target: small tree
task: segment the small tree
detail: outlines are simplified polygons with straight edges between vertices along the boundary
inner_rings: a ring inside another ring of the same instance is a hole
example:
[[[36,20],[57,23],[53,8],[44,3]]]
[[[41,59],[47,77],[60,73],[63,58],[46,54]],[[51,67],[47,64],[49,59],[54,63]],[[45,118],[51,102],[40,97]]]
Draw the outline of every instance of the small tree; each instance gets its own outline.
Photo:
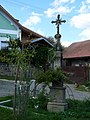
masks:
[[[29,83],[30,77],[28,77],[30,66],[30,62],[34,55],[34,53],[30,48],[29,46],[24,46],[24,44],[22,48],[22,44],[20,40],[18,39],[16,40],[10,40],[9,42],[9,46],[8,48],[10,52],[9,54],[10,58],[9,59],[10,63],[16,65],[17,67],[16,72],[15,83],[15,87],[14,102],[14,114],[16,115],[18,111],[19,116],[20,114],[21,116],[26,114],[28,105],[29,89]],[[19,78],[19,82],[17,85],[18,76]],[[26,82],[23,82],[24,81]]]

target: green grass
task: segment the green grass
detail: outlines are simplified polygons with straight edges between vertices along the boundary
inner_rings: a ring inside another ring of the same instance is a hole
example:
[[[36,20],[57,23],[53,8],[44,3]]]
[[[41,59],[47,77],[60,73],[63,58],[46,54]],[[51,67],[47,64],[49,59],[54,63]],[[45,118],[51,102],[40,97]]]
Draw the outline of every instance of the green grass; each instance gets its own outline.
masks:
[[[13,111],[9,109],[1,108],[0,106],[0,120],[14,120],[13,113]]]
[[[76,90],[82,91],[86,91],[84,87],[81,85],[78,86],[80,87],[76,87]]]
[[[13,105],[13,100],[10,101],[2,104],[3,106],[12,107]]]
[[[0,97],[0,102],[3,101],[11,99],[13,99],[13,96],[6,96],[4,97]]]
[[[12,100],[9,102],[7,102],[0,105],[2,105],[10,107],[14,106],[13,105],[13,96],[7,96],[5,97],[0,97],[0,102],[8,100]]]
[[[13,76],[1,75],[0,74],[0,79],[4,79],[11,80],[15,80],[15,77]]]
[[[85,87],[83,85],[79,85],[80,86],[76,87],[76,90],[83,91],[87,91],[87,88],[86,90]],[[90,87],[88,90],[89,91],[90,91]]]
[[[58,113],[51,113],[45,110],[41,109],[37,109],[35,110],[34,108],[30,108],[29,107],[27,116],[22,118],[18,117],[17,120],[90,120],[90,100],[83,101],[73,100],[67,100],[68,104],[69,107],[67,111]],[[2,108],[0,108],[0,120],[15,120],[14,118],[13,111],[8,109]]]

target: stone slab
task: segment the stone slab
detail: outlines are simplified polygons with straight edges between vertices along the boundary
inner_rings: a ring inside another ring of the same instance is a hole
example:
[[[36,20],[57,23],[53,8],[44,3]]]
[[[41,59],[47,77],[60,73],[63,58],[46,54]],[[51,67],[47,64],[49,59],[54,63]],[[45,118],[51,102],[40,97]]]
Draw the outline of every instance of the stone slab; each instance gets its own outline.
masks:
[[[49,112],[64,112],[66,109],[67,111],[68,105],[67,103],[60,103],[52,102],[48,102],[47,109]]]

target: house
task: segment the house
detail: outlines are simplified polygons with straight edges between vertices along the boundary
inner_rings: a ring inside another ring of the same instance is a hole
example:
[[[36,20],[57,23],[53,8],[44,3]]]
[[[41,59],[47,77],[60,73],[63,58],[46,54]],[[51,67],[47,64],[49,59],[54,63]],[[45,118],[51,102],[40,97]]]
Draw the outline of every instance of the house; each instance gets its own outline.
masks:
[[[0,49],[4,48],[8,46],[8,42],[6,42],[10,39],[15,39],[19,38],[22,42],[22,43],[26,44],[24,43],[31,43],[31,39],[32,40],[36,39],[35,40],[39,38],[43,38],[42,41],[39,42],[45,41],[44,42],[45,44],[49,43],[47,44],[52,45],[46,40],[48,39],[39,34],[23,26],[19,23],[19,20],[15,19],[13,16],[8,13],[8,11],[6,11],[0,4]]]
[[[87,82],[85,81],[90,81],[90,40],[84,40],[86,41],[77,42],[73,43],[68,47],[65,49],[63,55],[63,59],[65,64],[63,68],[64,70],[70,74],[70,79],[77,83],[81,84]]]
[[[64,50],[63,57],[63,58],[66,62],[66,66],[88,66],[89,65],[90,67],[90,40],[86,40],[86,41],[77,42],[73,43],[68,47]]]

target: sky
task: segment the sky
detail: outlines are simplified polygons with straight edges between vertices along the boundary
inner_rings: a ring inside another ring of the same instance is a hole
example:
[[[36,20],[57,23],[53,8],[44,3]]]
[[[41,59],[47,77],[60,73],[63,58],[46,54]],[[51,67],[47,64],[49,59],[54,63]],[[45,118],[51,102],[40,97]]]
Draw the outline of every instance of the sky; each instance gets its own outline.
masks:
[[[66,20],[66,22],[61,24],[60,27],[60,34],[62,35],[61,40],[61,44],[65,46],[69,46],[71,44],[75,42],[84,41],[90,39],[90,0],[0,0],[0,4],[15,18],[18,19],[21,24],[26,27],[46,37],[54,37],[57,31],[56,29],[56,25],[51,23],[51,21],[53,21],[57,19],[57,15],[60,14],[61,21],[62,20]]]

